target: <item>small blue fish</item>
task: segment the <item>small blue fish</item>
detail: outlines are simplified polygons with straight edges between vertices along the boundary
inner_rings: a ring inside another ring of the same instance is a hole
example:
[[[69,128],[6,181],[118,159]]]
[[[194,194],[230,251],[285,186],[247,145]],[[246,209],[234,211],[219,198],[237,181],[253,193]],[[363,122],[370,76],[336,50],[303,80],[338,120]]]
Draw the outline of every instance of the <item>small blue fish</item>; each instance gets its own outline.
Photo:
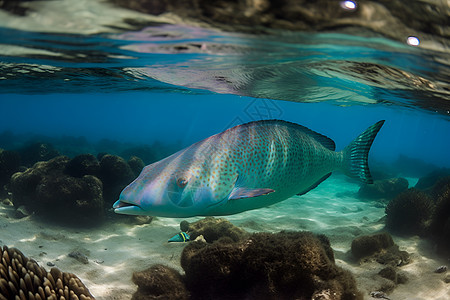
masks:
[[[190,237],[186,232],[182,232],[178,234],[169,239],[168,242],[186,242],[190,241]]]

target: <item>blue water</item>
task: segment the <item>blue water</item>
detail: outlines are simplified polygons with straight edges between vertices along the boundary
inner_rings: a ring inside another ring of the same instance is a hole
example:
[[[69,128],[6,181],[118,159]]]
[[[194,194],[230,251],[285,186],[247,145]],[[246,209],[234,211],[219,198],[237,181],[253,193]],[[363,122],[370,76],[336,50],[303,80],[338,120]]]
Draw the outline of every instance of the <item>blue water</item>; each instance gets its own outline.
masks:
[[[18,136],[16,143],[32,139],[34,135],[53,137],[64,136],[84,137],[91,143],[106,139],[133,144],[151,144],[157,141],[167,144],[174,144],[174,150],[238,124],[261,119],[282,119],[298,123],[331,137],[341,149],[366,127],[381,119],[388,120],[372,149],[372,157],[389,164],[403,155],[439,166],[450,167],[450,131],[448,83],[448,65],[444,64],[445,53],[417,48],[378,37],[366,37],[332,33],[297,33],[281,32],[268,36],[228,33],[190,26],[157,25],[139,30],[114,34],[101,34],[93,35],[36,33],[0,27],[0,38],[3,44],[0,53],[2,76],[0,82],[0,133],[6,131]],[[17,145],[0,145],[7,149]]]

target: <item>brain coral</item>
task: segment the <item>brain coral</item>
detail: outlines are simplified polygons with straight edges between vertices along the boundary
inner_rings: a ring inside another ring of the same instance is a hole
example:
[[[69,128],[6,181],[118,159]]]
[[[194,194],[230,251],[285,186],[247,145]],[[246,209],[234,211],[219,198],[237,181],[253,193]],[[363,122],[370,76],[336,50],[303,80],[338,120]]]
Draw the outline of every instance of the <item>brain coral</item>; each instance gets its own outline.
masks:
[[[15,299],[19,300],[26,299],[36,299],[69,300],[76,299],[84,300],[95,299],[86,287],[75,274],[62,272],[56,268],[52,268],[48,273],[44,268],[39,266],[35,261],[26,257],[17,248],[9,248],[3,245],[3,249],[0,253],[0,300]]]

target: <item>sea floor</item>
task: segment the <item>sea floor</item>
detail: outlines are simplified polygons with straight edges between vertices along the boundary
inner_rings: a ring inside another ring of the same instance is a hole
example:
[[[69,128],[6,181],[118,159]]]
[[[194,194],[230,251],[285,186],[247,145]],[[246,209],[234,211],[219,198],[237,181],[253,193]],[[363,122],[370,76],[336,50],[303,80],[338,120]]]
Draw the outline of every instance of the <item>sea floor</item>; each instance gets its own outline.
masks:
[[[150,224],[138,225],[109,222],[99,228],[91,229],[73,229],[47,224],[32,216],[19,219],[14,218],[14,207],[0,204],[0,244],[18,248],[27,256],[35,260],[47,269],[53,264],[63,271],[76,274],[84,283],[98,300],[129,300],[137,288],[131,280],[132,272],[145,269],[156,263],[163,263],[182,271],[179,262],[181,252],[185,244],[179,243],[167,243],[168,239],[179,232],[179,223],[184,219],[166,218],[155,218]],[[273,206],[226,217],[230,222],[251,232],[267,231],[276,232],[283,230],[300,231],[306,230],[327,235],[335,252],[336,264],[349,270],[355,275],[359,288],[364,294],[366,299],[371,299],[369,293],[379,287],[381,278],[377,274],[384,266],[375,262],[360,264],[354,260],[349,252],[352,239],[358,236],[375,233],[384,229],[384,208],[372,202],[364,202],[357,198],[358,184],[347,180],[343,175],[333,175],[316,189],[301,197],[294,197]],[[411,263],[400,268],[409,278],[407,283],[398,285],[389,295],[389,299],[450,299],[450,285],[444,282],[445,273],[437,274],[433,272],[438,266],[449,264],[449,260],[436,255],[429,243],[416,237],[407,238],[394,236],[395,243],[412,255]],[[87,265],[67,255],[76,250],[88,258]],[[188,218],[189,223],[201,218]],[[415,183],[411,178],[411,186]]]

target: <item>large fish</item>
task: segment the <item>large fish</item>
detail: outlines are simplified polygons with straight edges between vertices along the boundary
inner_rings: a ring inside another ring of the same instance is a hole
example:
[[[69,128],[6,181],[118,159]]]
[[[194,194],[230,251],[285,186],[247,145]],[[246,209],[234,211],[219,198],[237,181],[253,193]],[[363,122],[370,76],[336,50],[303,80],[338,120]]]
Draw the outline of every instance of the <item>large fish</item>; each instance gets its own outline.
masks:
[[[145,167],[139,176],[123,190],[118,201],[113,204],[116,213],[124,214],[172,217],[207,216],[228,215],[263,207],[282,201],[292,196],[305,194],[330,176],[331,172],[338,170],[352,177],[357,178],[367,183],[373,183],[368,166],[368,153],[374,139],[385,121],[380,121],[371,126],[340,152],[335,152],[335,143],[327,137],[298,124],[277,120],[263,120],[236,126],[192,145],[162,160]]]

